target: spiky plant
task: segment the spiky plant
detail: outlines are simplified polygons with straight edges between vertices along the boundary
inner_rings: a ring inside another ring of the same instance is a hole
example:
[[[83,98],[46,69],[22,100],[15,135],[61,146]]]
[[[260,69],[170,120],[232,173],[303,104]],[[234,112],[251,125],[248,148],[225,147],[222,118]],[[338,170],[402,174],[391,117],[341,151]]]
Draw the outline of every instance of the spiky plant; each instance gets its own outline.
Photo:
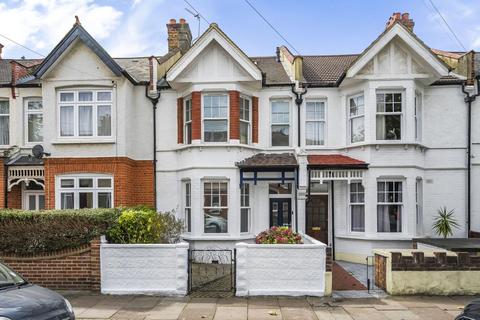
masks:
[[[437,214],[434,220],[433,229],[437,235],[442,236],[445,240],[449,236],[453,235],[453,229],[459,228],[459,225],[454,217],[454,210],[449,210],[445,207],[438,209]]]

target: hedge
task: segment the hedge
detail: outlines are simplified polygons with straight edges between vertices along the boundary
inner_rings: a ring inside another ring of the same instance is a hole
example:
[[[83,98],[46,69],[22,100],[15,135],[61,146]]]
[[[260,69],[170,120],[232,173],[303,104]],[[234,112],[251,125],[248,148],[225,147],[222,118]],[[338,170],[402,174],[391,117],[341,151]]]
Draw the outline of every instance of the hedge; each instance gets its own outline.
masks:
[[[0,253],[25,255],[43,253],[66,249],[75,248],[88,243],[93,239],[98,236],[105,233],[115,222],[120,214],[120,211],[116,209],[97,209],[63,210],[31,211],[13,210],[0,210]]]

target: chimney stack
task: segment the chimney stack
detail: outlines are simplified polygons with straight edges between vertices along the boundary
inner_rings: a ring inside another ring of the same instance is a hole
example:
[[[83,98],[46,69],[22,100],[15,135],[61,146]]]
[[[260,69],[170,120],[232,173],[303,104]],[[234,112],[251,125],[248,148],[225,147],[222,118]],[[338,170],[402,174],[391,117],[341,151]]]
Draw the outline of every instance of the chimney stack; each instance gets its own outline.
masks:
[[[412,32],[415,24],[412,18],[411,20],[408,13],[407,12],[403,13],[397,12],[392,14],[392,15],[389,19],[386,24],[386,29],[390,28],[396,21],[398,21],[403,24],[406,28]]]
[[[170,52],[178,47],[183,54],[190,48],[192,40],[192,36],[191,31],[188,24],[185,19],[181,18],[177,24],[176,19],[171,19],[167,25],[168,37],[168,51]]]
[[[0,61],[2,58],[2,50],[4,46],[4,44],[3,46],[0,42]]]

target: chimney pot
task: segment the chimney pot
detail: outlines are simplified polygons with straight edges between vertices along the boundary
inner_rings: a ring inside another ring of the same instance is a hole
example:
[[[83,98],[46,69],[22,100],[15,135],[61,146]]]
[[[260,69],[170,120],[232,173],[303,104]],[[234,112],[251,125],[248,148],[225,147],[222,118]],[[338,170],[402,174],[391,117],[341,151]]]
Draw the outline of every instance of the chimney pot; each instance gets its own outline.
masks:
[[[169,24],[176,24],[176,19],[170,19],[169,22]]]
[[[406,28],[413,32],[413,28],[415,24],[413,20],[414,19],[410,19],[409,13],[405,12],[405,13],[396,12],[392,14],[392,15],[389,19],[386,24],[386,28],[388,29],[390,27],[397,21],[401,22]]]
[[[409,20],[409,13],[403,13],[402,16],[402,20],[405,21]]]
[[[186,22],[187,21],[183,18],[180,18],[179,21],[180,24],[185,24]]]

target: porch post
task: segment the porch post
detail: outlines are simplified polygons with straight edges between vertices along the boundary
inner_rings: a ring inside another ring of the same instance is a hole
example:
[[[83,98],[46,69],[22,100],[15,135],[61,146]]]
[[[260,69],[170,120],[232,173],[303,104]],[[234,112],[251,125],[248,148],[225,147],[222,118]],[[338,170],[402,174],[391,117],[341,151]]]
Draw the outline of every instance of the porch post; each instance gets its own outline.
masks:
[[[299,150],[297,154],[297,159],[299,166],[298,170],[297,191],[297,208],[298,226],[296,226],[299,232],[305,233],[306,231],[305,227],[306,221],[306,204],[307,196],[308,178],[308,174],[307,163],[308,165],[307,155],[304,150]]]

